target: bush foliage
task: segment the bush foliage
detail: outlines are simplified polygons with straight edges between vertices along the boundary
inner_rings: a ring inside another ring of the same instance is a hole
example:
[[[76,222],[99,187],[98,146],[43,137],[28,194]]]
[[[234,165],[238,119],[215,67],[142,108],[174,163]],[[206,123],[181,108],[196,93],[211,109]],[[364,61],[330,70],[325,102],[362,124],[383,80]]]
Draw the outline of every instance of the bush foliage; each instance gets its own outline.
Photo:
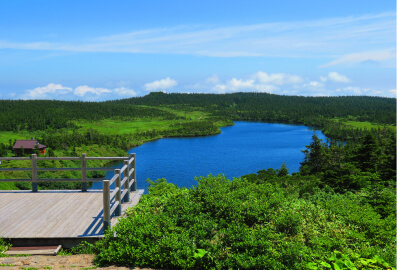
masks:
[[[149,182],[149,195],[144,195],[139,205],[128,210],[127,214],[112,230],[107,232],[104,239],[97,243],[95,261],[100,265],[121,265],[173,269],[327,269],[326,264],[333,268],[332,257],[340,264],[352,262],[363,264],[372,262],[379,269],[386,269],[395,261],[394,246],[395,216],[391,215],[383,219],[369,204],[363,203],[359,195],[348,192],[344,194],[336,194],[332,190],[313,188],[301,196],[298,187],[294,192],[281,184],[290,176],[279,173],[278,180],[273,183],[267,181],[257,182],[244,178],[229,180],[223,175],[203,177],[198,178],[198,185],[190,189],[179,188],[163,179]]]

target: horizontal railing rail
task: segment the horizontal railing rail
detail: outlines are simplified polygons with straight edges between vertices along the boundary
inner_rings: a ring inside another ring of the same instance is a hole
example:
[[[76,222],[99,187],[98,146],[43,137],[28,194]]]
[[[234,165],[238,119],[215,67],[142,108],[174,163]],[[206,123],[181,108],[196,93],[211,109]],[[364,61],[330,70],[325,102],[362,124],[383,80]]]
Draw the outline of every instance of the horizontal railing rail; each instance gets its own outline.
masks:
[[[80,157],[39,157],[35,154],[32,154],[31,157],[0,157],[0,161],[10,161],[31,160],[32,164],[30,168],[0,168],[0,172],[3,171],[30,171],[32,175],[30,179],[0,179],[0,182],[21,182],[32,181],[32,191],[37,193],[38,189],[38,182],[52,182],[57,181],[61,182],[82,181],[82,191],[87,191],[87,182],[98,182],[104,180],[104,178],[87,178],[87,171],[110,171],[115,169],[111,168],[101,167],[102,168],[87,167],[87,161],[92,160],[106,160],[119,161],[128,159],[128,157],[87,157],[84,152]],[[81,167],[77,168],[39,168],[36,162],[40,160],[55,160],[59,161],[64,160],[81,160]],[[42,172],[45,171],[82,171],[82,179],[72,179],[56,178],[52,179],[44,178],[38,178],[38,172]]]
[[[38,192],[38,182],[69,181],[82,181],[82,191],[87,192],[87,182],[98,182],[103,181],[103,211],[104,215],[103,222],[104,231],[111,228],[111,216],[120,216],[122,212],[122,202],[130,202],[130,191],[137,191],[136,172],[136,154],[130,154],[129,157],[87,157],[84,152],[80,157],[37,157],[37,154],[32,154],[30,158],[26,157],[0,157],[0,161],[5,160],[9,161],[26,160],[31,160],[32,164],[31,168],[0,168],[0,171],[31,171],[32,177],[29,179],[0,179],[0,182],[21,182],[32,181],[32,192]],[[81,168],[38,168],[37,163],[38,160],[81,160]],[[43,171],[82,171],[82,178],[74,179],[55,178],[53,179],[42,179],[38,178],[38,172]],[[102,167],[102,168],[87,167],[87,160],[123,160],[123,164],[122,168],[118,169]],[[111,179],[101,179],[97,178],[91,179],[87,178],[87,170],[105,170],[107,171],[114,170],[115,174]],[[115,188],[111,191],[111,185],[115,182]]]

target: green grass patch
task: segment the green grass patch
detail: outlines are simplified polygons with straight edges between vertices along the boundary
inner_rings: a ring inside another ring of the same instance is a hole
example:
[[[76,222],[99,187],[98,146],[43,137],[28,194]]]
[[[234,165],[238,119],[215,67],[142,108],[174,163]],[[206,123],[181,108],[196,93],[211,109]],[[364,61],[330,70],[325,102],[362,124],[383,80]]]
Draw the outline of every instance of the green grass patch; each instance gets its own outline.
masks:
[[[369,130],[376,129],[380,129],[387,128],[392,130],[396,130],[396,126],[394,125],[388,124],[382,124],[374,123],[366,121],[356,121],[358,120],[354,117],[350,117],[352,116],[345,118],[335,118],[331,119],[333,120],[347,126],[354,127],[360,129],[365,129]]]
[[[78,130],[81,132],[84,132],[90,129],[94,129],[103,134],[109,134],[120,135],[125,134],[142,132],[154,129],[159,130],[164,130],[169,129],[172,124],[183,122],[187,122],[187,120],[174,120],[152,119],[139,119],[132,121],[126,121],[110,119],[107,119],[96,122],[88,122],[82,121],[75,123],[82,127]]]
[[[18,133],[10,131],[1,131],[0,134],[0,143],[8,144],[10,140],[14,141],[15,140],[28,140],[32,138],[32,137],[36,138],[41,133],[24,131],[19,131]]]
[[[371,130],[372,129],[381,129],[383,128],[394,129],[395,131],[396,127],[392,125],[386,125],[376,124],[368,122],[350,121],[345,121],[344,124],[358,128],[363,129]]]
[[[197,108],[192,107],[190,111],[177,110],[167,107],[160,107],[162,110],[167,111],[181,117],[185,117],[186,119],[197,120],[202,120],[208,118],[208,113],[202,111]]]
[[[156,107],[156,108],[176,115],[176,116],[185,118],[186,119],[167,120],[160,117],[156,118],[140,118],[129,120],[119,119],[115,119],[109,118],[94,122],[88,121],[74,121],[75,124],[81,127],[79,131],[83,132],[93,128],[102,134],[116,134],[120,135],[125,134],[142,132],[154,129],[159,130],[163,130],[172,129],[172,125],[179,123],[184,123],[208,119],[209,115],[208,113],[202,111],[197,108],[192,108],[189,111],[179,110],[167,107]],[[151,107],[149,106],[141,106],[144,107]]]

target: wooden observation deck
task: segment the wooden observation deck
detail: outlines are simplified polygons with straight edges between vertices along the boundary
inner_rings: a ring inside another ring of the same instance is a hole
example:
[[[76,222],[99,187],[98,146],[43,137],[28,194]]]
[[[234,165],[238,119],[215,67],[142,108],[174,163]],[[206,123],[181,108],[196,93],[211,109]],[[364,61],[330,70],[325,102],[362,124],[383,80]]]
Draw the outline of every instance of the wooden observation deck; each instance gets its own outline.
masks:
[[[10,239],[14,246],[21,245],[61,245],[65,247],[74,246],[82,241],[93,242],[103,237],[106,229],[116,224],[119,217],[123,215],[126,209],[138,203],[144,190],[136,190],[136,170],[135,153],[126,158],[110,158],[86,157],[83,153],[82,158],[78,157],[73,159],[82,159],[82,168],[60,168],[56,170],[82,170],[82,190],[38,190],[36,183],[43,181],[76,181],[76,179],[37,179],[37,171],[45,168],[37,168],[37,160],[50,158],[42,158],[32,155],[32,164],[32,168],[21,169],[1,168],[0,170],[32,170],[32,179],[0,179],[0,181],[32,181],[33,190],[0,191],[0,237]],[[112,179],[88,179],[84,177],[87,170],[114,170],[107,168],[86,168],[86,160],[93,160],[97,159],[124,160],[124,166],[120,169],[116,169]],[[87,190],[85,183],[91,181],[103,181],[104,190]],[[0,160],[10,160],[18,158],[0,158]],[[115,187],[111,190],[110,185],[115,182]],[[51,158],[54,159],[71,159],[73,158]],[[54,167],[45,170],[55,170]]]

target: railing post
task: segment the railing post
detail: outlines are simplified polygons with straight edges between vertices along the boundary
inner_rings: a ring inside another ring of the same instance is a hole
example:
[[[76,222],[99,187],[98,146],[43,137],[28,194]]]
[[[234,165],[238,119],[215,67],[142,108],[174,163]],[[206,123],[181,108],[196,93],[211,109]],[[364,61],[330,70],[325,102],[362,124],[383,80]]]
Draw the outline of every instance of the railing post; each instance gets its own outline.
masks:
[[[132,177],[134,181],[134,182],[131,187],[131,191],[135,191],[137,190],[137,186],[136,171],[136,154],[134,153],[132,154],[130,154],[130,159],[132,158],[134,159],[132,163],[132,167],[134,171],[133,170]]]
[[[115,174],[119,174],[118,175],[115,182],[115,187],[119,189],[118,190],[115,196],[115,201],[118,201],[119,203],[115,210],[115,216],[121,216],[121,182],[121,178],[120,169],[115,169]]]
[[[82,177],[82,192],[87,192],[87,169],[86,171],[87,166],[86,157],[86,153],[82,153],[81,155],[81,159]]]
[[[31,155],[32,165],[32,192],[38,192],[37,171],[37,154],[33,154]]]
[[[130,202],[130,194],[129,190],[130,178],[129,174],[130,170],[129,167],[130,169],[129,161],[127,160],[125,160],[123,164],[127,166],[127,168],[124,172],[124,176],[128,178],[127,179],[124,184],[124,189],[127,190],[127,194],[126,192],[124,199],[123,197],[123,202]]]
[[[103,209],[104,219],[103,223],[104,233],[107,229],[111,229],[110,209],[110,187],[109,180],[103,180]]]

